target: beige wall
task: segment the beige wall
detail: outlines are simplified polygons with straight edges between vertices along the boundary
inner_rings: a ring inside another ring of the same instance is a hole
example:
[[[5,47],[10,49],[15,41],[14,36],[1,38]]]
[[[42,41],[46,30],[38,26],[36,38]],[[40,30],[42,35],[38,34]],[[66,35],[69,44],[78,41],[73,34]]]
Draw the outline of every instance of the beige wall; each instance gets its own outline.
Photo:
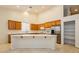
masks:
[[[26,19],[29,20],[30,23],[34,22],[33,23],[36,21],[36,15],[31,15],[27,17],[26,14],[25,16],[23,12],[21,12],[12,10],[3,8],[0,8],[0,43],[7,43],[8,41],[8,33],[13,33],[20,32],[22,31],[14,31],[16,30],[10,31],[8,29],[8,20],[12,20],[23,21],[24,20],[25,22]]]
[[[39,23],[41,23],[53,20],[62,18],[63,16],[63,6],[62,5],[58,5],[49,10],[40,14],[39,17]]]

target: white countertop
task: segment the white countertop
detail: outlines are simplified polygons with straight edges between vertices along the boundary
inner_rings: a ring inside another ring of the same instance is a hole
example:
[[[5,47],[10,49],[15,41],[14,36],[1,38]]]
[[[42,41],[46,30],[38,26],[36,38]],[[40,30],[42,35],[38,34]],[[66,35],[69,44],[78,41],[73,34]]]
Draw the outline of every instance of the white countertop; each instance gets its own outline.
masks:
[[[55,36],[57,35],[53,35],[45,34],[26,34],[18,35],[20,34],[16,35],[11,35],[14,36]]]

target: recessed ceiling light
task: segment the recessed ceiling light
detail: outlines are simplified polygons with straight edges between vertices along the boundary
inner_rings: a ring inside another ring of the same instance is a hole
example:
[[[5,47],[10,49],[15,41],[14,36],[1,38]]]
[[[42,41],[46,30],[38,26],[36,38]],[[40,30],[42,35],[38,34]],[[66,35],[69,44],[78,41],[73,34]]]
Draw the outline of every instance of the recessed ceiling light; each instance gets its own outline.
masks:
[[[74,11],[78,11],[78,9],[74,9]]]

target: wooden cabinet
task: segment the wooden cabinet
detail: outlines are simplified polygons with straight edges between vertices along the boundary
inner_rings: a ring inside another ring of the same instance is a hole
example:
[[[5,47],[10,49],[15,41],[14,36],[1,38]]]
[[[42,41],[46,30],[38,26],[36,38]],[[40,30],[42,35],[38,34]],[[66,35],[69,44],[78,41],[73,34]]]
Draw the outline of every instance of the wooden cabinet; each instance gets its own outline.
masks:
[[[15,28],[15,21],[9,20],[8,21],[8,29],[10,30],[14,30]]]
[[[60,26],[61,25],[61,21],[59,20],[54,20],[56,21],[52,21],[40,24],[31,24],[31,30],[40,30],[40,27],[49,28],[53,27],[54,26]]]
[[[20,30],[21,28],[21,22],[16,22],[15,25],[16,25],[15,28],[16,30]]]
[[[61,25],[61,21],[60,20],[56,20],[58,21],[55,21],[56,25],[57,26]]]
[[[60,44],[61,44],[61,34],[57,34],[57,43]]]
[[[44,27],[47,28],[51,28],[51,22],[46,22],[48,23],[44,23]]]
[[[51,24],[51,26],[55,26],[56,25],[55,21],[52,21]]]
[[[8,34],[8,43],[11,43],[11,34]]]
[[[45,28],[50,28],[54,26],[60,26],[61,25],[61,21],[59,20],[55,20],[57,21],[52,21],[44,23],[43,24],[42,26]]]
[[[38,24],[31,24],[31,30],[40,30],[40,25]]]
[[[18,21],[8,20],[8,29],[11,30],[21,30],[21,22]]]

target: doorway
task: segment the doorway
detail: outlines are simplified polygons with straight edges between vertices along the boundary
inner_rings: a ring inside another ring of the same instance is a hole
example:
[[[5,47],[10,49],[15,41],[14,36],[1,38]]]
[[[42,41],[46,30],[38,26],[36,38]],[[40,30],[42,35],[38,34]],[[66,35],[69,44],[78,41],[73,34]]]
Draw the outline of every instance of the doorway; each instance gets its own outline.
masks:
[[[69,22],[64,22],[64,44],[74,45],[75,47],[75,21],[67,21]]]

